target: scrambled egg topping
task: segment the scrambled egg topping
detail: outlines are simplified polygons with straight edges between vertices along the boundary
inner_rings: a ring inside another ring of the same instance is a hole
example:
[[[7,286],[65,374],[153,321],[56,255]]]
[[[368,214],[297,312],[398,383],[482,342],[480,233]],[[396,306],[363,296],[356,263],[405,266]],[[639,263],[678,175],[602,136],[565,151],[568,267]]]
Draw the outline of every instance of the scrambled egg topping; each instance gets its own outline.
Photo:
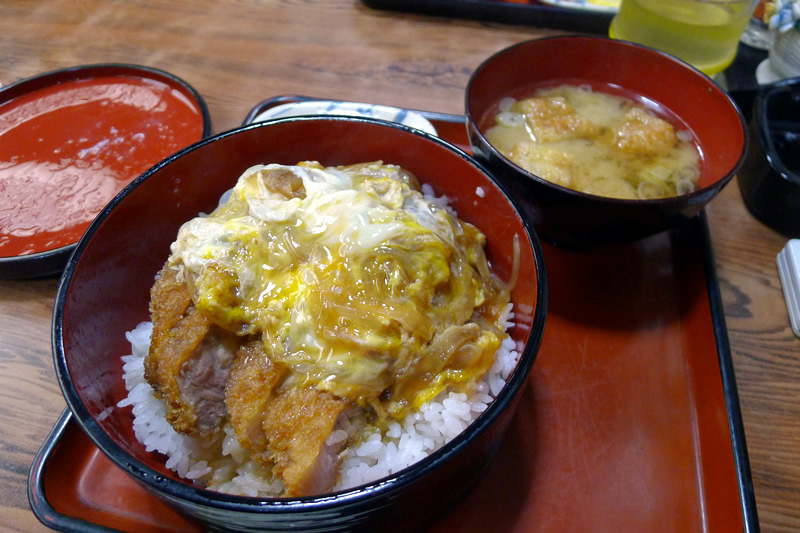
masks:
[[[444,204],[425,197],[418,189],[417,179],[403,168],[378,162],[326,169],[314,161],[291,166],[259,164],[244,172],[227,200],[210,215],[190,220],[181,228],[169,262],[187,282],[198,310],[226,329],[242,336],[260,336],[271,359],[289,366],[297,384],[309,384],[364,405],[371,404],[379,411],[400,415],[434,397],[447,387],[462,391],[475,383],[488,369],[504,335],[505,316],[510,298],[508,288],[491,274],[483,250],[485,237],[476,227],[457,218]]]

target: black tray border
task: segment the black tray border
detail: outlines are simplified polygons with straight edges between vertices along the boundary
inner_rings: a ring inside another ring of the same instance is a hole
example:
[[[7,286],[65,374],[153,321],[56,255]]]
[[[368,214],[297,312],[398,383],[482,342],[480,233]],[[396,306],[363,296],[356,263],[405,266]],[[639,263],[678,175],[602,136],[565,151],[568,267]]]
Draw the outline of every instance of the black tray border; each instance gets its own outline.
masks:
[[[533,0],[528,3],[516,3],[499,0],[362,0],[365,5],[375,9],[423,14],[443,17],[468,19],[486,22],[496,22],[514,25],[524,25],[569,30],[590,33],[607,34],[614,13],[611,13],[543,4]]]
[[[687,231],[697,240],[702,252],[702,264],[706,280],[707,295],[709,301],[725,400],[743,522],[743,533],[760,533],[755,496],[742,416],[718,277],[716,270],[706,211],[702,212],[686,224]],[[28,492],[29,502],[36,517],[45,525],[55,530],[73,533],[110,533],[116,530],[59,513],[49,503],[44,487],[44,479],[48,465],[72,418],[72,414],[67,407],[62,414],[35,457],[29,473]],[[262,101],[249,112],[243,123],[248,125],[263,111],[280,104],[301,101],[312,101],[320,98],[295,95],[281,95]],[[436,126],[436,122],[447,122],[451,124],[465,124],[463,116],[434,112],[411,110],[420,114]]]
[[[73,422],[73,416],[70,410],[66,407],[36,455],[31,467],[28,480],[28,495],[29,503],[34,514],[41,523],[55,530],[72,533],[111,533],[120,531],[110,528],[61,513],[52,506],[47,497],[45,490],[45,478],[48,466],[58,445],[62,440],[69,424]]]
[[[718,277],[716,270],[706,211],[704,209],[694,220],[695,229],[703,252],[702,257],[718,355],[721,375],[728,416],[728,420],[737,478],[745,533],[759,533],[760,529],[753,483],[737,386]]]

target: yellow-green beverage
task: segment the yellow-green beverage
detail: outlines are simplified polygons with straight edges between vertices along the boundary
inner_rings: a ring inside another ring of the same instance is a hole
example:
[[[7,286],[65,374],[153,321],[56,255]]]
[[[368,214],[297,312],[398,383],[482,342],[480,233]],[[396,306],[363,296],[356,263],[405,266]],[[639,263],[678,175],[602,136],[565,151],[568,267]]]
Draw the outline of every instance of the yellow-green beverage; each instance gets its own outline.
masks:
[[[759,0],[622,0],[618,13],[612,21],[609,33],[611,37],[640,43],[669,53],[693,65],[707,74],[712,75],[726,68],[735,58],[740,37]]]

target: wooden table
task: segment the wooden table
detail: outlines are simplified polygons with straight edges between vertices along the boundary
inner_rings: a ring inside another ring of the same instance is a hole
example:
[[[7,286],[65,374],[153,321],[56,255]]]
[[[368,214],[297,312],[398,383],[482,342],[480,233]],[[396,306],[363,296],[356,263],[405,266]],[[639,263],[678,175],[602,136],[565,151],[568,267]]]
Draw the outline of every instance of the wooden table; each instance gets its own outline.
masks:
[[[237,127],[257,102],[279,94],[297,94],[377,103],[451,113],[463,113],[463,93],[470,73],[487,55],[518,41],[555,33],[551,30],[374,11],[356,0],[218,0],[213,2],[194,0],[47,0],[5,0],[0,3],[0,83],[6,84],[46,71],[81,64],[109,62],[137,63],[166,70],[190,82],[207,100],[215,133]],[[790,329],[774,258],[788,240],[756,221],[743,206],[737,184],[733,181],[707,209],[743,415],[760,522],[763,531],[800,531],[800,342]],[[0,282],[0,497],[0,529],[14,531],[46,531],[31,512],[26,493],[28,471],[35,454],[65,406],[53,369],[50,344],[50,321],[57,279]]]

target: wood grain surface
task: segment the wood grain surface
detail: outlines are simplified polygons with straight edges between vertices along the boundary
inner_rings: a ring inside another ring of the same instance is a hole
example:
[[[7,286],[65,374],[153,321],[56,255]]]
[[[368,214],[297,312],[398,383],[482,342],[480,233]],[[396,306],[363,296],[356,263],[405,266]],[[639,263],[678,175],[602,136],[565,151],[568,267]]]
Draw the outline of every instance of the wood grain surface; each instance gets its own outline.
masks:
[[[283,93],[386,104],[424,110],[462,114],[464,90],[471,71],[490,54],[518,41],[556,33],[556,30],[457,20],[373,10],[356,0],[146,0],[5,0],[0,3],[0,83],[7,84],[42,72],[82,64],[117,62],[139,64],[166,70],[189,82],[203,95],[210,110],[214,133],[237,127],[257,102]],[[707,209],[716,265],[722,292],[762,532],[800,531],[800,342],[790,328],[774,258],[789,240],[759,223],[746,211],[734,180]],[[7,531],[47,531],[31,512],[26,493],[28,471],[34,456],[65,405],[54,374],[50,344],[50,324],[57,279],[0,282],[0,479],[0,529]]]

